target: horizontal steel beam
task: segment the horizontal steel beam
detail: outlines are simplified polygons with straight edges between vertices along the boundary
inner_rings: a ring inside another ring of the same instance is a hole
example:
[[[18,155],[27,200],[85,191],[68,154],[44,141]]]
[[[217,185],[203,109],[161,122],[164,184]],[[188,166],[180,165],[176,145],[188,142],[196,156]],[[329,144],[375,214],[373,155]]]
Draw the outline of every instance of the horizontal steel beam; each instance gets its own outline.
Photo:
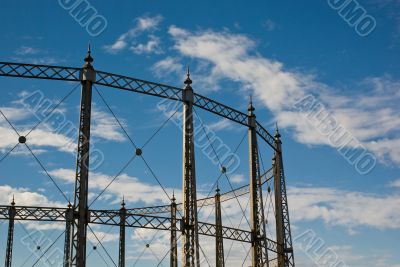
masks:
[[[14,206],[16,211],[15,220],[19,220],[42,221],[61,221],[59,222],[65,221],[66,217],[66,213],[67,209],[65,208],[42,207],[22,206]],[[9,219],[9,212],[10,206],[0,206],[0,219]]]
[[[177,87],[152,82],[135,78],[100,71],[96,71],[96,84],[109,87],[160,97],[178,101],[183,101],[182,89]],[[42,65],[4,62],[0,62],[0,76],[43,79],[54,80],[81,81],[81,68],[64,67],[60,66]],[[200,108],[245,126],[249,126],[246,114],[216,101],[198,94],[194,94],[194,105]],[[256,127],[257,134],[270,146],[276,151],[274,141],[274,137],[264,128],[257,122]]]
[[[36,207],[26,206],[13,206],[15,209],[15,220],[30,221],[42,221],[65,222],[66,218],[67,208]],[[125,227],[141,228],[159,230],[171,230],[171,218],[167,217],[153,216],[138,214],[126,213],[125,218]],[[120,214],[118,211],[94,210],[89,210],[90,218],[89,223],[116,226],[120,226]],[[223,238],[242,242],[251,243],[251,232],[246,230],[222,226]],[[213,224],[202,222],[198,222],[199,234],[207,236],[215,236],[216,230],[216,226]],[[11,206],[0,206],[0,220],[8,220],[10,215],[9,212]],[[277,252],[275,241],[267,239],[267,246],[270,251]],[[177,230],[181,231],[183,226],[181,219],[177,219]]]

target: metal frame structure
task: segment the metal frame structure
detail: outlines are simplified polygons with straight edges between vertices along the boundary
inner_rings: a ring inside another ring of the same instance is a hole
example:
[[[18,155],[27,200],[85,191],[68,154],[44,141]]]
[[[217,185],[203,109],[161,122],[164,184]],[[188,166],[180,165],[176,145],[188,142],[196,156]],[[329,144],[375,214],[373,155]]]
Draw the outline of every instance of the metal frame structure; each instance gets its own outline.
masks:
[[[85,267],[86,263],[87,228],[89,224],[96,224],[118,226],[120,231],[118,267],[125,267],[125,228],[129,227],[171,231],[170,250],[170,267],[178,267],[177,250],[177,232],[182,232],[182,266],[189,267],[200,266],[199,235],[216,237],[216,266],[225,266],[223,240],[225,239],[248,243],[251,245],[252,267],[271,266],[268,252],[277,254],[277,267],[286,267],[295,266],[290,228],[289,214],[282,158],[281,140],[278,132],[273,136],[257,121],[254,112],[254,108],[251,103],[247,114],[211,99],[193,92],[191,79],[188,71],[184,89],[125,76],[95,70],[92,64],[93,60],[89,47],[83,68],[0,62],[0,76],[81,82],[81,97],[74,202],[69,204],[67,208],[51,207],[16,206],[14,201],[9,205],[0,206],[0,219],[9,220],[5,266],[11,267],[14,230],[14,221],[32,221],[65,222],[64,267]],[[92,87],[95,84],[168,99],[183,102],[183,160],[182,203],[175,203],[175,195],[171,200],[171,205],[135,208],[126,208],[124,201],[118,210],[91,210],[88,205],[88,197],[89,161]],[[250,184],[221,194],[218,190],[215,196],[197,199],[196,185],[193,110],[194,106],[235,122],[248,128],[250,176]],[[250,193],[250,230],[223,226],[222,222],[221,203]],[[263,185],[272,179],[274,180],[275,195],[276,241],[266,238],[266,224],[263,203]],[[272,168],[261,174],[259,154],[261,153],[257,141],[258,136],[273,149],[275,156]],[[198,221],[198,207],[215,205],[215,224]],[[26,143],[26,137],[20,136],[20,142]]]
[[[215,215],[216,235],[216,243],[215,247],[216,253],[216,267],[223,267],[225,266],[224,257],[223,236],[222,231],[222,213],[220,197],[221,197],[219,187],[217,186],[215,197]]]

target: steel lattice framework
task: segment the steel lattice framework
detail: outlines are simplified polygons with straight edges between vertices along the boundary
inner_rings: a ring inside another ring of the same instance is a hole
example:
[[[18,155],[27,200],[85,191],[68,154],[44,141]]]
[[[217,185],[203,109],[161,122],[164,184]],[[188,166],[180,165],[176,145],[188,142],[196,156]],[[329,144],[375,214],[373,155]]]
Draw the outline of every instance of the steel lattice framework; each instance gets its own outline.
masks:
[[[0,76],[79,82],[81,86],[81,98],[74,200],[67,208],[53,207],[18,206],[13,202],[9,205],[0,206],[0,219],[9,220],[5,266],[10,267],[12,262],[12,253],[15,221],[65,222],[64,267],[86,267],[87,226],[91,224],[119,226],[119,267],[125,267],[125,227],[170,231],[171,235],[170,267],[178,267],[177,250],[177,232],[182,233],[183,266],[200,266],[199,253],[199,235],[216,237],[216,266],[225,266],[223,240],[227,239],[251,244],[252,267],[269,266],[268,252],[276,254],[278,267],[295,266],[293,254],[289,215],[280,136],[278,132],[273,137],[255,118],[253,105],[249,106],[248,114],[239,111],[216,101],[193,92],[189,72],[184,89],[125,76],[95,70],[92,64],[93,60],[89,49],[84,66],[79,68],[18,63],[0,62]],[[89,159],[92,87],[94,84],[168,99],[183,103],[183,180],[182,203],[176,203],[174,195],[170,205],[134,208],[126,208],[124,201],[118,210],[100,210],[90,209],[88,202]],[[224,193],[217,192],[215,196],[197,199],[194,139],[193,107],[197,107],[249,128],[249,148],[250,180],[249,184]],[[224,226],[221,210],[221,203],[237,198],[250,193],[250,229],[248,230]],[[273,179],[274,183],[275,197],[276,241],[267,238],[263,201],[263,185]],[[257,135],[274,150],[274,165],[262,174],[260,166],[260,151],[257,141]],[[198,207],[215,206],[215,224],[197,221]]]

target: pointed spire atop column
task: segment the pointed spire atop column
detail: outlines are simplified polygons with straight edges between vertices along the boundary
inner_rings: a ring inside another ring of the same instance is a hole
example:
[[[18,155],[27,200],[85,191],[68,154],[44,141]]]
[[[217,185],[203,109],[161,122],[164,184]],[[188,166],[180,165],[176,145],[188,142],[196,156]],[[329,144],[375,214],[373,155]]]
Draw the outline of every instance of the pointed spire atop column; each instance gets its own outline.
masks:
[[[171,199],[174,204],[176,200],[175,196],[174,191],[174,190],[173,191],[172,199]]]
[[[91,64],[93,61],[93,59],[91,55],[91,47],[89,42],[88,46],[88,50],[86,55],[84,59],[85,62],[84,67],[87,68],[93,68],[92,64]]]
[[[276,126],[275,133],[275,138],[278,139],[282,136],[280,135],[279,131],[278,124],[276,121],[275,128]]]
[[[220,191],[219,184],[217,180],[216,189],[216,194],[219,195]]]
[[[14,206],[15,206],[15,199],[13,194],[11,205]]]
[[[255,109],[253,105],[252,98],[251,94],[250,97],[250,101],[248,107],[248,115],[250,116],[254,116],[254,113]]]
[[[124,194],[122,200],[121,205],[121,209],[125,209],[125,207]]]
[[[188,90],[192,90],[191,83],[192,85],[192,80],[190,78],[190,69],[188,65],[187,70],[187,77],[185,81],[184,80],[184,84],[186,84],[186,85],[185,89]]]

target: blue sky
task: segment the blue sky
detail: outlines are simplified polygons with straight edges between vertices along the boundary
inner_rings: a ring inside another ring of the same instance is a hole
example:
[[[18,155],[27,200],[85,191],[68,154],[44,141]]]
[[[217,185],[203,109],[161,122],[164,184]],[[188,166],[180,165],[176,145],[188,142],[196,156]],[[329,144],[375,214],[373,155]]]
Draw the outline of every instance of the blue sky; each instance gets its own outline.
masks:
[[[176,1],[172,2],[156,1],[137,3],[126,1],[110,4],[94,1],[83,2],[93,7],[104,28],[101,32],[91,31],[84,21],[77,21],[65,6],[68,1],[8,1],[3,3],[0,12],[2,18],[0,59],[4,61],[81,67],[90,41],[95,69],[182,87],[186,69],[189,64],[195,91],[246,112],[249,96],[253,96],[257,119],[272,133],[277,122],[281,132],[297,266],[322,266],[316,255],[302,247],[303,234],[310,230],[347,266],[400,266],[398,247],[400,220],[400,177],[399,173],[400,155],[399,113],[400,87],[399,73],[400,29],[399,0],[368,0],[356,2],[377,25],[366,37],[337,9],[332,8],[333,1],[310,1],[303,3],[292,1],[255,1],[251,4],[244,1]],[[166,110],[160,99],[97,86],[93,95],[92,148],[104,156],[95,169],[91,171],[91,200],[98,194],[133,155],[134,149],[96,91],[100,92],[120,120],[136,144],[141,147],[170,116],[168,122],[143,149],[143,156],[169,194],[175,191],[179,196],[181,185],[181,131],[179,127],[179,105]],[[72,197],[74,172],[76,131],[72,126],[78,123],[79,88],[75,88],[71,94],[56,110],[57,115],[42,123],[28,138],[28,143],[67,197]],[[26,149],[20,146],[0,164],[0,199],[3,204],[9,203],[14,193],[18,205],[47,205],[66,206],[66,201]],[[0,108],[21,133],[25,133],[42,118],[44,108],[35,111],[30,100],[36,93],[54,105],[77,85],[66,82],[29,80],[2,77],[0,83],[3,93]],[[123,194],[129,207],[168,203],[168,199],[142,159],[135,159],[94,204],[95,208],[118,208]],[[151,242],[154,232],[131,229],[128,234],[128,266],[155,266],[168,250],[168,235],[160,232]],[[31,253],[27,248],[48,239],[54,241],[62,232],[63,224],[17,223],[14,263],[21,266]],[[199,119],[233,152],[247,132],[245,128],[198,110]],[[199,195],[206,197],[219,173],[219,168],[199,146],[197,156]],[[246,185],[248,178],[247,138],[236,151],[240,164],[228,174],[234,186]],[[107,227],[93,227],[116,262],[118,230]],[[0,124],[0,151],[6,154],[17,142],[17,136],[2,118]],[[346,160],[341,151],[350,149],[376,162],[361,170],[356,162]],[[238,226],[242,213],[237,203],[233,202],[225,206],[226,224]],[[248,248],[235,243],[228,261],[231,266],[240,266]],[[103,265],[102,255],[111,267],[112,262],[102,249],[89,255],[89,263]],[[337,126],[351,139],[341,148],[331,139],[338,135]],[[213,265],[213,239],[203,239],[202,245]],[[263,164],[270,167],[272,151],[261,142]],[[221,191],[230,191],[228,181],[221,181]],[[204,221],[213,210],[206,207],[201,215]],[[273,234],[273,216],[269,212],[270,230]],[[53,247],[62,249],[62,236]],[[1,258],[5,253],[4,242],[0,242]],[[69,121],[71,127],[56,127]],[[6,233],[6,223],[0,226],[2,233]],[[32,265],[35,261],[34,257],[25,264]],[[24,229],[34,235],[29,239]],[[150,249],[144,249],[146,243],[151,243]],[[168,266],[168,257],[161,263]],[[322,109],[315,112],[315,104]]]

